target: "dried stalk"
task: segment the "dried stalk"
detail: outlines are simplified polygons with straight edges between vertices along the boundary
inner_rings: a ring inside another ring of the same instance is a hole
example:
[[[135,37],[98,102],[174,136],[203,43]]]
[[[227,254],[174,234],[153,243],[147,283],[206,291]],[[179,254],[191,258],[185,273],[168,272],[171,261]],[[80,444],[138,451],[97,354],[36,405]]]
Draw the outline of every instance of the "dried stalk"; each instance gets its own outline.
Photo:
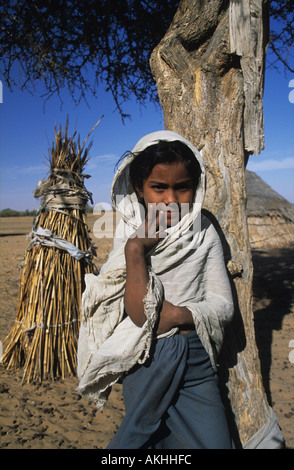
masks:
[[[4,342],[3,366],[10,369],[24,367],[23,381],[41,380],[47,378],[52,380],[57,377],[64,378],[67,374],[74,375],[76,371],[77,340],[79,331],[80,305],[83,288],[84,273],[93,272],[94,267],[83,257],[79,262],[67,252],[54,247],[32,244],[27,248],[21,279],[15,325]],[[82,172],[87,162],[90,145],[86,148],[85,144],[89,137],[90,133],[82,146],[74,141],[75,135],[68,137],[68,121],[64,132],[55,130],[55,141],[52,147],[50,157],[50,165],[51,171],[45,188],[50,189],[62,180],[68,184],[70,191],[86,192],[83,184],[84,176]],[[57,209],[41,205],[33,225],[51,230],[51,233],[68,241],[84,252],[91,249],[92,245],[86,220],[85,207],[64,207]],[[92,130],[98,125],[99,121]]]

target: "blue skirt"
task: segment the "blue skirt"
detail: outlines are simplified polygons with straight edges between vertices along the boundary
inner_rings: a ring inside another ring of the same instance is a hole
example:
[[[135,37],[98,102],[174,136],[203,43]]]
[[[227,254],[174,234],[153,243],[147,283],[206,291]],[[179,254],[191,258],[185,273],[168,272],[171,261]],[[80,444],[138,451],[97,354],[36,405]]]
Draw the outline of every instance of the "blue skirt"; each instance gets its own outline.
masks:
[[[220,395],[217,376],[211,365],[211,361],[196,332],[184,334],[177,334],[169,338],[163,338],[155,341],[149,359],[142,365],[134,367],[123,380],[123,391],[125,407],[125,416],[116,434],[108,445],[109,449],[232,449],[232,442],[228,428],[224,409]]]

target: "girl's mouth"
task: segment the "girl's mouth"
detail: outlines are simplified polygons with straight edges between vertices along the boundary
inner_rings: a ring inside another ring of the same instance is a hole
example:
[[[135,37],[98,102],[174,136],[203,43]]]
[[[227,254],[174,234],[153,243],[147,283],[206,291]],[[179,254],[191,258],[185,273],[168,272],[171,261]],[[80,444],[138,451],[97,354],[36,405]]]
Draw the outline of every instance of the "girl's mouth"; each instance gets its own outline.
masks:
[[[168,225],[172,224],[173,225],[178,222],[180,217],[179,218],[179,213],[178,211],[174,211],[166,210],[164,214],[165,219]]]
[[[166,210],[165,213],[166,216],[169,217],[173,217],[177,215],[178,215],[178,211],[176,211]]]

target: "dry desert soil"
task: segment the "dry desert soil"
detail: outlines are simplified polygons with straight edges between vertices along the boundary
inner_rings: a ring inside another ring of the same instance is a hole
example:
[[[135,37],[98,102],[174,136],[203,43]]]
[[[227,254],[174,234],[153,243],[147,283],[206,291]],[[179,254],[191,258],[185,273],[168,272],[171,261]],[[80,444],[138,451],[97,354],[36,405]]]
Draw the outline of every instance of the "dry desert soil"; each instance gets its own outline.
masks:
[[[21,385],[22,370],[13,371],[6,370],[0,365],[0,448],[5,449],[105,449],[120,423],[124,413],[121,385],[114,386],[107,404],[101,413],[94,405],[75,391],[78,384],[76,377],[67,377],[63,380],[37,382]],[[259,351],[264,385],[270,402],[276,414],[285,439],[287,448],[294,448],[294,352],[291,356],[294,346],[290,347],[290,341],[294,341],[294,330],[293,275],[294,253],[293,247],[274,249],[266,249],[253,252],[254,268],[254,313],[257,343]],[[33,219],[30,217],[0,218],[0,237],[1,257],[0,280],[1,309],[0,324],[0,340],[3,341],[12,328],[15,320],[18,293],[21,270],[19,268],[28,244],[27,236],[31,229]],[[94,262],[99,268],[106,259],[112,245],[112,238],[95,238],[92,232],[92,238],[97,248],[97,257]],[[92,230],[95,217],[91,215],[88,219],[89,226]]]

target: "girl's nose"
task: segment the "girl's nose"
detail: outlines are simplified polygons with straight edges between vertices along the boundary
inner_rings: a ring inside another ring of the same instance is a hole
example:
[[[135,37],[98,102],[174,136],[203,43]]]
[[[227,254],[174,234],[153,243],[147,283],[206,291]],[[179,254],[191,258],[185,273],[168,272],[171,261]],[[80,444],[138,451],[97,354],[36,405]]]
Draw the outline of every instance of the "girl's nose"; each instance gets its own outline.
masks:
[[[165,192],[164,202],[166,205],[174,203],[177,203],[177,196],[175,191],[171,189],[170,189]]]

